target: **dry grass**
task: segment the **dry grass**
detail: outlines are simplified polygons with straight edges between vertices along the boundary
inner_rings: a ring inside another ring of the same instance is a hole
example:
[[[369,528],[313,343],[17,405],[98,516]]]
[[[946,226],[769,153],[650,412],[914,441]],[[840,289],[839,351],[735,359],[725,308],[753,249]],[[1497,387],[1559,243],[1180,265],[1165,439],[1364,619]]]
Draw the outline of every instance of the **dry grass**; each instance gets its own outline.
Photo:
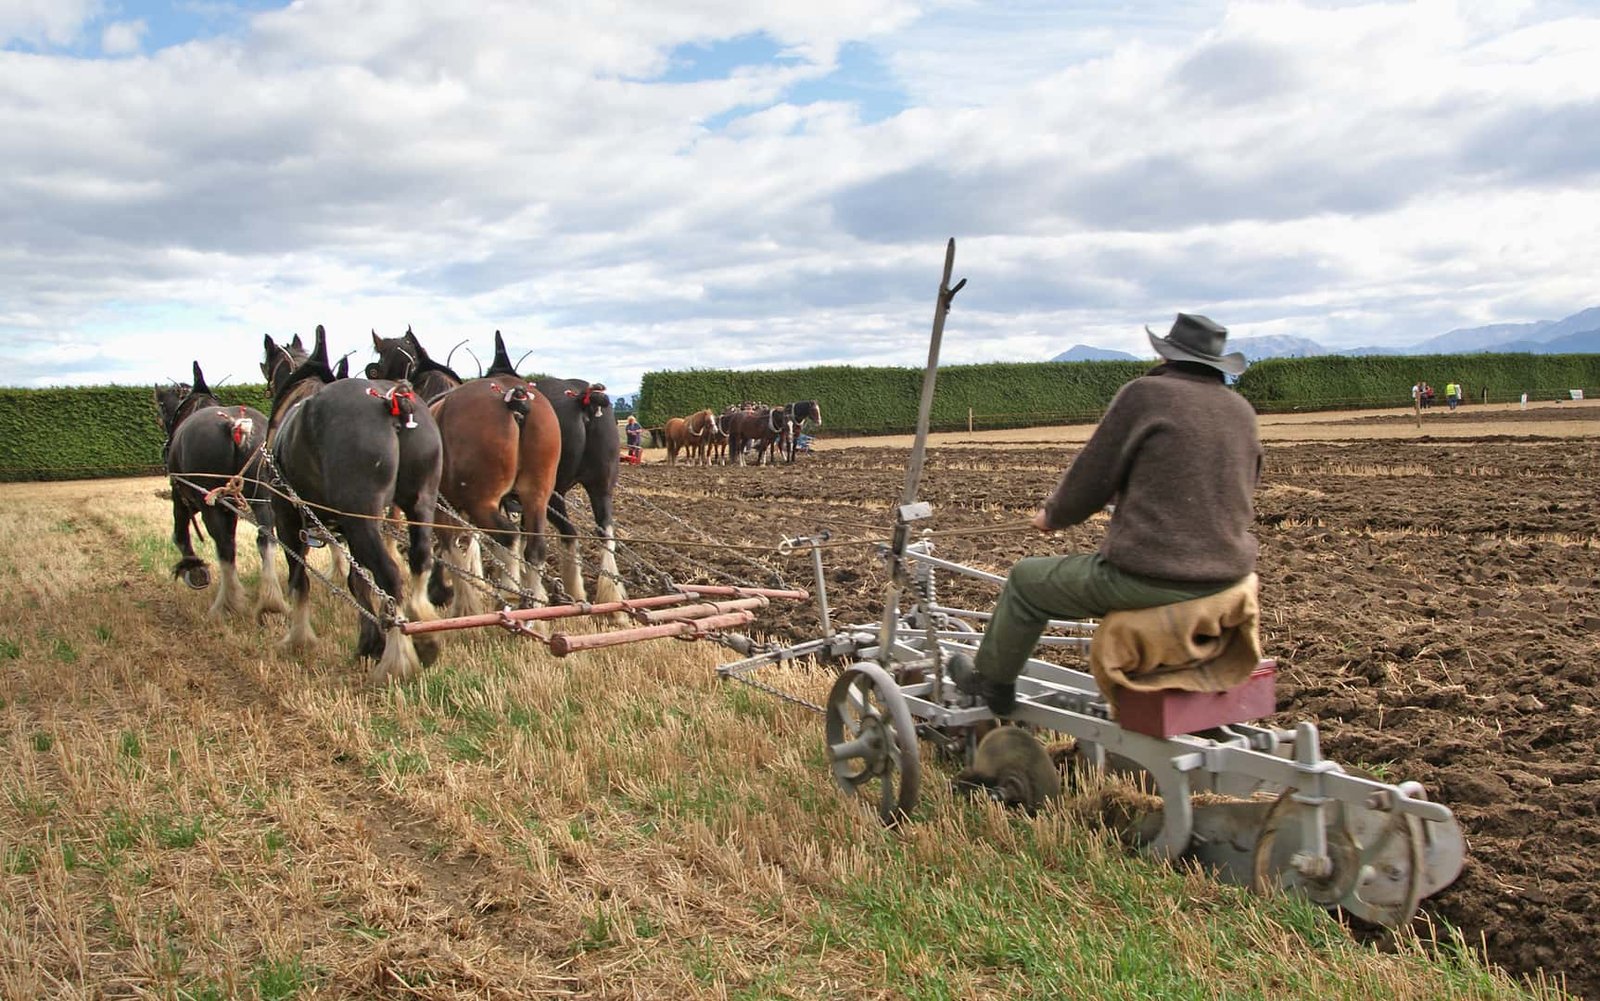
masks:
[[[1429,959],[1419,947],[1386,954],[1355,946],[1326,913],[1284,898],[1262,901],[1198,874],[1140,861],[1069,807],[1034,820],[954,799],[932,763],[918,820],[898,836],[855,813],[831,788],[815,717],[714,677],[719,649],[669,641],[555,661],[536,644],[486,632],[456,640],[420,682],[373,690],[350,658],[354,614],[323,594],[316,604],[317,647],[301,661],[276,652],[281,623],[206,622],[207,598],[167,579],[169,515],[153,480],[0,487],[0,987],[0,997],[839,997],[1516,997],[1524,992],[1453,947]],[[830,677],[798,666],[769,680],[819,699]],[[242,546],[246,587],[255,584],[254,547]]]

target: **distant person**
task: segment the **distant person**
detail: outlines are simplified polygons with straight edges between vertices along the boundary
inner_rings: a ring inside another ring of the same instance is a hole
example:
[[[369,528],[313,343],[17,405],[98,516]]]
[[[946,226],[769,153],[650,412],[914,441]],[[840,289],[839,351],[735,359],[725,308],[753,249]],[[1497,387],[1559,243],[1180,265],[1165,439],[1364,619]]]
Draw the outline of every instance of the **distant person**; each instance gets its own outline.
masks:
[[[1455,411],[1460,401],[1460,385],[1456,382],[1449,382],[1445,388],[1448,409],[1452,412]]]
[[[642,428],[634,415],[629,415],[624,429],[627,443],[629,463],[637,465],[642,461]]]
[[[950,676],[960,691],[983,699],[994,713],[1005,716],[1014,706],[1015,683],[1050,619],[1099,618],[1112,611],[1158,607],[1217,594],[1251,578],[1256,564],[1253,495],[1260,477],[1263,454],[1254,409],[1226,386],[1225,375],[1242,373],[1247,362],[1241,353],[1223,354],[1228,330],[1205,317],[1179,313],[1167,337],[1148,333],[1152,347],[1164,362],[1120,388],[1099,425],[1031,522],[1042,533],[1079,524],[1116,502],[1099,552],[1024,558],[1012,566],[975,657],[955,653],[948,662]]]
[[[1411,397],[1413,401],[1414,409],[1420,409],[1421,403],[1421,382],[1416,382],[1411,388]]]
[[[1430,409],[1435,399],[1435,391],[1425,380],[1422,384],[1421,405],[1423,409]]]

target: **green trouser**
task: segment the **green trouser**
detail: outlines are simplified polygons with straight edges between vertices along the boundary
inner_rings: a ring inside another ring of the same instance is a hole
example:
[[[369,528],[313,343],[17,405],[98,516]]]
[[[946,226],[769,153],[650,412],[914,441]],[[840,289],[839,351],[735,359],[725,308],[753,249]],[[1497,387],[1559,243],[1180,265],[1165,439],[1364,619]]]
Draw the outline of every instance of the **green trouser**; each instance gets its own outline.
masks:
[[[1008,575],[975,658],[976,673],[991,681],[1012,684],[1034,652],[1049,619],[1101,618],[1110,611],[1153,607],[1202,597],[1222,591],[1235,582],[1189,582],[1164,580],[1123,572],[1097,554],[1024,558],[1015,564]]]

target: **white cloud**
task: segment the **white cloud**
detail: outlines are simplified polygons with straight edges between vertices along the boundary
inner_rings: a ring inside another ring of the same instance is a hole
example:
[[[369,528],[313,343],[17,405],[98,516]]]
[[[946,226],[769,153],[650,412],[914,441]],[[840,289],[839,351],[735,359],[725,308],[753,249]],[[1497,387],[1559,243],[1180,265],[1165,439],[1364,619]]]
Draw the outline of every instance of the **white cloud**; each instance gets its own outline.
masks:
[[[100,0],[0,0],[0,45],[20,42],[33,46],[58,46],[70,44],[79,36],[86,24],[98,14],[104,5]]]
[[[126,55],[136,53],[140,50],[141,41],[147,30],[144,20],[114,21],[103,28],[101,38],[101,50],[108,55]]]
[[[1243,333],[1293,332],[1338,344],[1414,341],[1456,325],[1560,316],[1592,303],[1600,155],[1588,140],[1600,120],[1600,80],[1588,66],[1600,45],[1600,16],[1529,3],[1176,3],[1166,6],[1003,4],[810,3],[773,12],[736,0],[536,11],[508,2],[462,14],[445,5],[322,0],[255,15],[242,31],[117,61],[0,51],[0,131],[22,136],[0,178],[0,353],[14,382],[100,376],[138,382],[185,371],[192,356],[221,371],[253,372],[262,332],[283,336],[327,323],[337,351],[412,324],[431,347],[470,337],[480,356],[497,327],[541,369],[632,387],[646,368],[837,361],[920,363],[943,238],[960,238],[959,271],[971,278],[946,340],[951,361],[1050,356],[1080,340],[1144,353],[1141,325],[1199,308]],[[830,83],[845,42],[872,45],[908,107],[874,122],[841,90],[804,105],[783,100],[797,86]],[[662,82],[680,47],[763,34],[785,57],[704,79]],[[102,28],[104,51],[137,51],[140,34],[113,42]]]

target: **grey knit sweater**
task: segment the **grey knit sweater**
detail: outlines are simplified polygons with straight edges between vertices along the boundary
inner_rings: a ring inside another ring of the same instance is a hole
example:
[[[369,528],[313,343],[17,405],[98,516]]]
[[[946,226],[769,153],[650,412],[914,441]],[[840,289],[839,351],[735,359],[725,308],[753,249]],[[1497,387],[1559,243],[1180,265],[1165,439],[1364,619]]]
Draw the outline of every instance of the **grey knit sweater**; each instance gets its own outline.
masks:
[[[1108,562],[1126,572],[1175,582],[1231,582],[1254,571],[1258,544],[1250,532],[1254,517],[1252,495],[1260,477],[1262,457],[1255,414],[1248,402],[1223,384],[1219,375],[1202,366],[1167,363],[1122,386],[1096,430],[1044,505],[1050,528],[1063,528],[1082,522],[1113,500],[1116,506],[1100,551]]]

